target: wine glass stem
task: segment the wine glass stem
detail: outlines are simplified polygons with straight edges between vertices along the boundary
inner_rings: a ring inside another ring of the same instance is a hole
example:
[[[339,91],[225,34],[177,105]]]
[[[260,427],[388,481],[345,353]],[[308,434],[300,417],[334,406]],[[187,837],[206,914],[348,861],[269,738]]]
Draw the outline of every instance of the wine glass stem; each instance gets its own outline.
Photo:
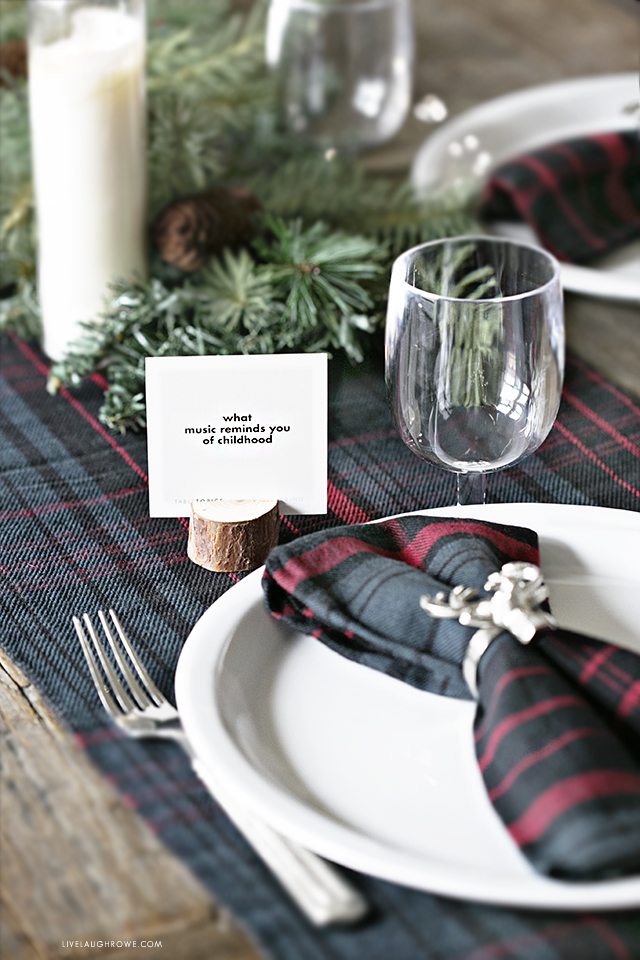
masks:
[[[485,474],[481,473],[459,473],[457,476],[457,486],[458,506],[483,504],[485,501]]]

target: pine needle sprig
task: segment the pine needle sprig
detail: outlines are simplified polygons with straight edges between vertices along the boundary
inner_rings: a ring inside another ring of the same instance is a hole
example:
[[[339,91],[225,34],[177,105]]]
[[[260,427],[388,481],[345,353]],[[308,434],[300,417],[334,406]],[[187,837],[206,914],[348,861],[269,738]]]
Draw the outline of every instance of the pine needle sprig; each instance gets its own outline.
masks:
[[[362,285],[362,281],[373,280],[381,274],[381,267],[376,261],[382,253],[375,241],[363,237],[331,232],[324,223],[318,222],[305,230],[300,219],[288,223],[278,218],[266,217],[266,225],[273,232],[274,242],[257,241],[255,247],[263,259],[271,264],[274,284],[284,300],[284,315],[288,321],[304,330],[316,325],[320,314],[330,312],[344,314],[361,313],[371,310],[373,306],[372,298]]]
[[[248,251],[243,249],[236,253],[226,249],[220,259],[215,259],[202,275],[202,289],[208,293],[211,299],[211,316],[215,323],[229,330],[244,330],[247,334],[255,336],[282,315],[282,305],[276,298],[276,292],[273,285],[273,272],[269,267],[257,265]]]
[[[54,394],[62,383],[79,386],[85,376],[96,371],[104,374],[109,384],[99,416],[101,421],[124,433],[128,428],[138,429],[146,426],[144,395],[145,357],[189,355],[233,352],[234,340],[206,329],[210,303],[208,297],[187,284],[172,290],[156,279],[134,286],[120,282],[113,286],[113,297],[104,317],[83,323],[83,333],[65,357],[51,368],[47,389]]]

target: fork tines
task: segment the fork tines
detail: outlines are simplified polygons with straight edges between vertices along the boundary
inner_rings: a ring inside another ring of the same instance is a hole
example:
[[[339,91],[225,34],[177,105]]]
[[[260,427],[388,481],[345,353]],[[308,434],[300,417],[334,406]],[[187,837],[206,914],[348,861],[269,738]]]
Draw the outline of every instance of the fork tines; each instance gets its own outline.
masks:
[[[120,644],[116,639],[103,611],[98,610],[98,616],[117,665],[129,689],[128,693],[108,656],[106,648],[100,640],[88,613],[83,614],[84,624],[91,640],[90,644],[80,619],[73,616],[73,623],[84,653],[95,686],[105,709],[113,719],[117,719],[124,713],[153,706],[162,706],[168,702],[153,682],[132,647],[113,609],[109,609],[109,615],[119,638]],[[130,663],[133,666],[143,686],[139,683],[131,669]],[[98,662],[92,650],[91,643],[98,658]],[[101,665],[104,675],[100,671]]]

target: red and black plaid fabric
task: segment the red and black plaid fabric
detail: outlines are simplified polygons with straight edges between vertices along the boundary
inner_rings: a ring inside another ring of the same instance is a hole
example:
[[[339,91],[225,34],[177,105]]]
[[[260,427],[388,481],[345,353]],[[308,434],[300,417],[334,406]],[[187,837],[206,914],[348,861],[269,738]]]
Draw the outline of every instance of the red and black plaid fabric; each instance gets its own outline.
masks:
[[[543,632],[526,648],[505,631],[491,645],[480,663],[478,708],[475,723],[476,754],[488,794],[513,839],[540,872],[565,879],[598,879],[640,871],[640,656],[559,629]],[[478,521],[411,516],[369,525],[335,528],[275,549],[267,560],[263,586],[272,615],[316,637],[341,654],[432,693],[469,698],[460,669],[465,650],[475,628],[460,625],[457,620],[431,618],[420,608],[420,597],[461,585],[482,590],[489,575],[511,559],[539,564],[536,534],[526,529]]]
[[[69,614],[115,606],[163,694],[172,698],[176,664],[186,636],[206,609],[239,578],[234,574],[210,573],[188,560],[186,522],[148,517],[146,437],[142,434],[113,435],[98,419],[103,394],[98,376],[53,397],[46,392],[48,365],[38,350],[14,338],[0,337],[0,645],[45,696],[91,759],[158,836],[242,926],[267,957],[290,960],[633,960],[640,956],[640,909],[594,912],[511,908],[461,901],[350,872],[349,878],[372,906],[370,917],[356,928],[311,928],[194,775],[189,759],[176,743],[132,740],[110,723],[97,697]],[[455,502],[455,476],[417,458],[402,442],[393,427],[386,402],[382,361],[374,356],[356,368],[337,356],[330,362],[328,514],[282,518],[281,543],[315,531]],[[488,478],[490,502],[538,501],[601,506],[636,512],[640,510],[640,408],[633,399],[577,359],[569,355],[560,416],[546,441],[531,457]],[[605,690],[611,678],[601,671]]]
[[[495,171],[486,187],[481,201],[480,216],[485,220],[524,220],[532,227],[543,246],[562,261],[581,263],[608,252],[640,236],[640,140],[636,132],[602,134],[550,145],[507,161]]]

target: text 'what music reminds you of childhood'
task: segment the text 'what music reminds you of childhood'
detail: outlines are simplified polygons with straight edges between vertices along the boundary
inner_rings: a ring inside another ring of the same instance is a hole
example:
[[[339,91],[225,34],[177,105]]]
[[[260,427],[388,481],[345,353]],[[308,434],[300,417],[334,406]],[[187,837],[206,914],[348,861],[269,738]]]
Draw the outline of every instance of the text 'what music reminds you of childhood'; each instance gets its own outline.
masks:
[[[206,500],[279,500],[280,514],[321,514],[327,511],[328,370],[326,354],[275,354],[146,358],[145,369],[149,479],[149,513],[151,517],[185,517],[185,505]]]
[[[252,414],[241,414],[234,413],[230,415],[222,415],[222,423],[197,427],[184,427],[185,434],[201,435],[201,442],[206,445],[215,444],[219,445],[238,444],[269,444],[273,443],[274,434],[288,433],[291,429],[290,425],[278,424],[260,424]]]

